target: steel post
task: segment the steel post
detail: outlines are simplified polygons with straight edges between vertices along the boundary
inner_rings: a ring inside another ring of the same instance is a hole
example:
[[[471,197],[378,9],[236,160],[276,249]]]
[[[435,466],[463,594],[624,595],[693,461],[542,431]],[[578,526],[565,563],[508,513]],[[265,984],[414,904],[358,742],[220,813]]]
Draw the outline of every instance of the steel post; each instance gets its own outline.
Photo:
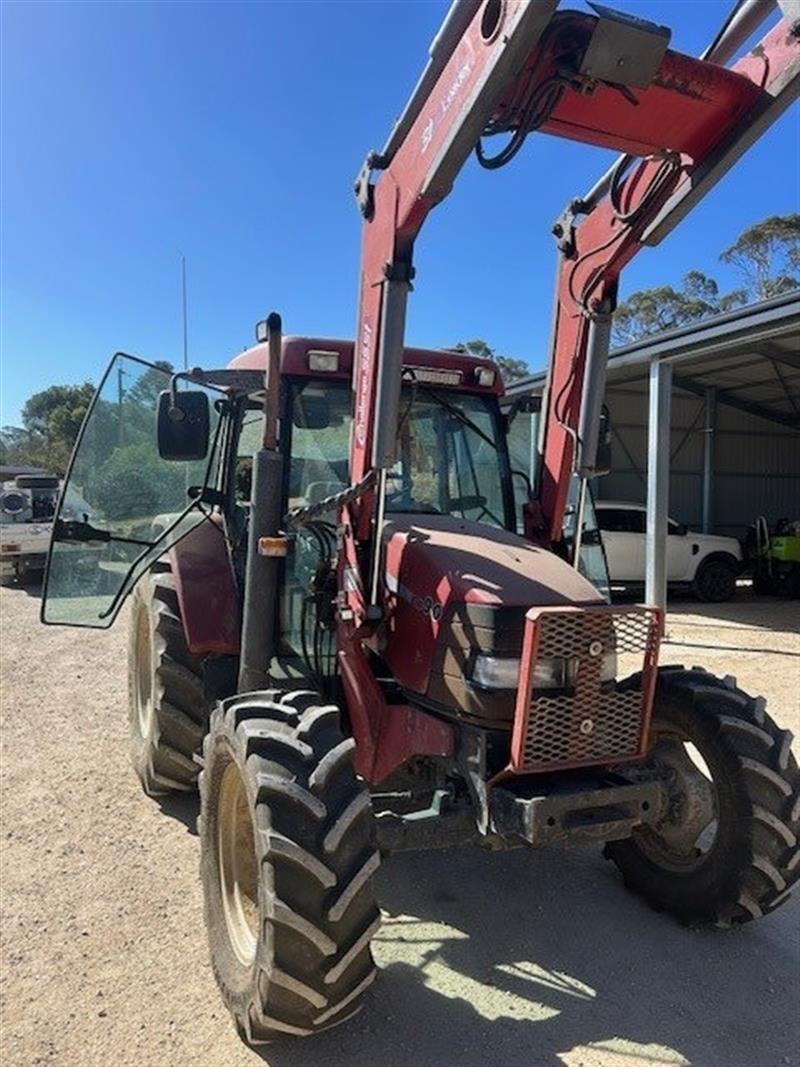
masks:
[[[646,603],[665,611],[666,607],[667,579],[666,555],[667,551],[667,527],[669,496],[670,443],[672,374],[671,365],[654,360],[650,365],[649,380],[648,458],[646,561]]]
[[[716,388],[712,386],[706,388],[705,395],[703,458],[702,502],[702,527],[703,533],[711,533],[713,524],[713,498],[714,450],[714,436],[716,420]]]

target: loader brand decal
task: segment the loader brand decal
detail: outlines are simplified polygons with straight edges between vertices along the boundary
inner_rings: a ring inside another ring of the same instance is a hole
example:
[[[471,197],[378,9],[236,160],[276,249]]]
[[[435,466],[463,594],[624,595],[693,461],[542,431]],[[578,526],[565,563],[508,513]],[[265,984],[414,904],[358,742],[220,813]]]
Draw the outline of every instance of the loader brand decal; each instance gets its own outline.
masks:
[[[469,78],[474,66],[473,58],[469,55],[459,68],[449,86],[447,91],[440,101],[436,112],[431,114],[422,130],[421,137],[421,152],[423,156],[431,144],[436,127],[445,117]]]
[[[366,445],[366,424],[371,364],[371,355],[372,327],[366,320],[362,325],[360,350],[358,391],[357,398],[357,413],[355,425],[356,440],[361,449]]]

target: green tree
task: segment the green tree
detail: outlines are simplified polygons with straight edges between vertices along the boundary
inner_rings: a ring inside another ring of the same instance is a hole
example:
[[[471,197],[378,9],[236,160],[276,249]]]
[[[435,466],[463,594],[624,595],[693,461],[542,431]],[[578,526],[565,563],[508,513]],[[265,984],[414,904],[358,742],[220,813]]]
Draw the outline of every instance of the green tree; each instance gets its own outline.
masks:
[[[81,385],[54,385],[32,395],[26,402],[22,410],[22,421],[27,429],[47,434],[50,429],[53,418],[57,415],[62,430],[75,436],[94,393],[94,387],[91,382],[86,381]]]
[[[687,273],[679,290],[667,285],[635,292],[619,306],[614,316],[613,339],[616,345],[630,344],[644,337],[699,321],[715,314],[729,310],[746,303],[746,292],[741,289],[720,295],[717,282],[700,271],[694,270]]]
[[[526,377],[530,374],[529,365],[523,360],[507,356],[497,355],[484,339],[475,339],[465,342],[461,342],[455,346],[456,351],[463,352],[476,358],[493,360],[501,370],[504,382],[508,384]]]
[[[39,467],[44,465],[45,442],[41,435],[34,434],[22,427],[14,426],[4,426],[0,431],[0,461],[3,465]]]
[[[684,278],[680,290],[668,285],[635,292],[619,306],[614,318],[613,340],[616,345],[624,345],[659,332],[683,326],[752,302],[770,298],[800,288],[800,213],[782,216],[771,216],[744,230],[733,244],[721,253],[719,260],[734,267],[740,276],[744,286],[721,295],[717,282],[700,271],[692,270]]]
[[[174,372],[173,366],[169,361],[156,360],[153,367],[142,370],[131,385],[124,393],[126,400],[146,408],[155,410],[160,392],[168,388],[171,376]]]
[[[22,411],[22,427],[4,427],[0,435],[0,454],[4,462],[43,467],[57,474],[64,474],[76,438],[95,389],[89,381],[79,385],[55,385],[34,394],[26,401]]]
[[[721,253],[720,260],[735,267],[740,274],[745,285],[749,300],[753,301],[769,299],[800,287],[800,213],[782,216],[771,216],[743,231],[735,242]]]
[[[59,475],[64,475],[76,440],[95,390],[93,384],[87,381],[79,385],[54,385],[35,393],[26,401],[21,414],[22,426],[5,426],[0,431],[0,463],[12,465],[39,466]],[[168,387],[173,365],[165,361],[156,361],[156,369],[144,368],[127,389],[122,378],[122,399],[125,405],[126,431],[129,436],[140,437],[153,433],[153,420],[159,391]],[[118,443],[119,408],[114,407],[104,414],[102,401],[95,420],[95,435],[103,431],[108,449]]]
[[[183,464],[167,464],[159,459],[154,439],[139,441],[115,448],[98,470],[90,498],[92,504],[96,505],[107,521],[136,520],[146,530],[153,517],[162,512],[172,513],[182,511],[188,502]]]

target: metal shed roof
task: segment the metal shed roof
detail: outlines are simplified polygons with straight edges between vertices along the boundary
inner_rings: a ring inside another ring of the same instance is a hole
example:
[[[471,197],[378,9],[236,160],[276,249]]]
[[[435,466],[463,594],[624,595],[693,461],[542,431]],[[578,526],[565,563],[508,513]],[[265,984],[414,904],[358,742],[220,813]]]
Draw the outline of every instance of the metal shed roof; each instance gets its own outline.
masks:
[[[647,389],[647,368],[654,359],[674,364],[674,386],[702,396],[708,386],[716,387],[716,401],[800,431],[800,292],[793,293],[710,318],[700,323],[666,332],[612,351],[608,365],[608,384],[629,383],[644,393]],[[542,371],[508,386],[507,395],[512,398],[529,392],[538,393],[544,389],[546,373]]]

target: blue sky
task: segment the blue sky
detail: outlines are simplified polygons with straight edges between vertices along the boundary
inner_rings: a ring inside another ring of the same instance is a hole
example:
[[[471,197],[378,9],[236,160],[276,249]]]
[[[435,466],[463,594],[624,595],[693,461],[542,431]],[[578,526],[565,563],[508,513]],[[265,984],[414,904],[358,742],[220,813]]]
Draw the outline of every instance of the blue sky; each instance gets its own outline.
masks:
[[[180,249],[188,261],[190,363],[219,366],[252,340],[254,322],[273,308],[281,311],[287,332],[350,336],[354,328],[360,221],[350,190],[366,149],[381,146],[425,62],[428,45],[447,7],[445,0],[254,3],[2,3],[2,194],[0,343],[2,347],[2,423],[14,422],[27,395],[52,383],[97,379],[111,353],[119,348],[151,358],[181,359]],[[451,198],[431,216],[416,247],[417,284],[409,309],[408,338],[419,345],[445,345],[477,336],[539,368],[545,359],[555,257],[548,227],[570,196],[584,192],[611,158],[599,151],[541,136],[532,138],[510,166],[494,174],[469,161]],[[769,214],[797,211],[800,200],[800,138],[796,108],[785,116],[661,248],[643,253],[623,278],[623,291],[678,281],[684,271],[699,266],[732,287],[736,277],[716,262],[718,254],[746,226]],[[673,26],[673,47],[696,54],[709,42],[729,7],[727,0],[616,0],[616,6]]]

